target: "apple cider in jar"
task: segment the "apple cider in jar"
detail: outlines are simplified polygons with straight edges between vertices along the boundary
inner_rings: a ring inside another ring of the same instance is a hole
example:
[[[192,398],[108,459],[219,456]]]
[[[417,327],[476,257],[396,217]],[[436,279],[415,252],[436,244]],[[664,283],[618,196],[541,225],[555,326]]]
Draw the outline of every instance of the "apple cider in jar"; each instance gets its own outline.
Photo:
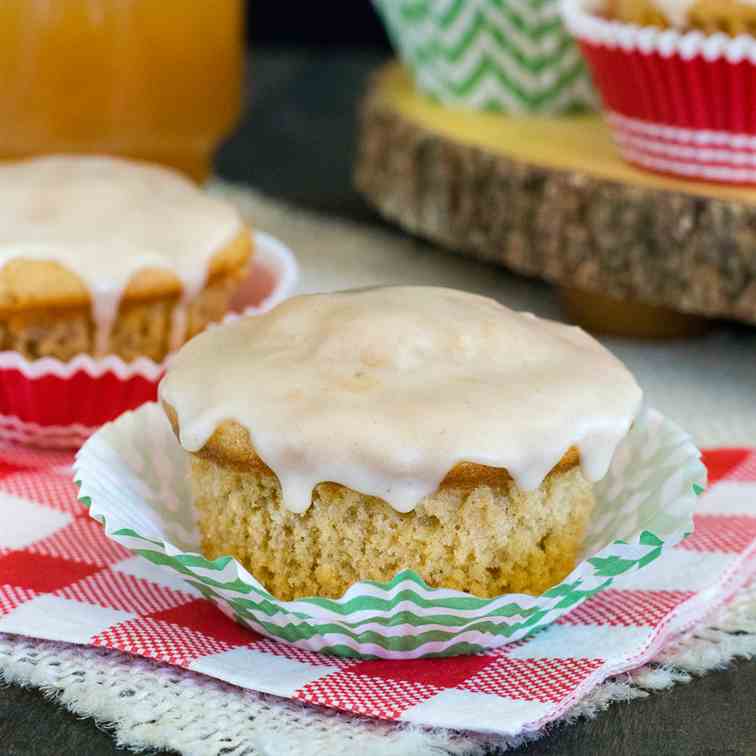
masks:
[[[163,163],[177,168],[200,181],[209,174],[213,152],[234,125],[239,113],[243,62],[243,0],[0,0],[0,159],[17,159],[42,153],[106,153]]]

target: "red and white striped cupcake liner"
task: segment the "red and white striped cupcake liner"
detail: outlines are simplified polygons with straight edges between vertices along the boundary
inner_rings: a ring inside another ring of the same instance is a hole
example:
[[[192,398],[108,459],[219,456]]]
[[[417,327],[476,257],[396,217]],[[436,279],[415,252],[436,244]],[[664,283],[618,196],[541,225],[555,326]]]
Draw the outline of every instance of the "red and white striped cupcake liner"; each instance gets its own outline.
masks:
[[[566,25],[577,39],[601,96],[614,137],[623,156],[627,161],[646,169],[683,178],[739,185],[756,185],[756,39],[747,35],[731,37],[721,33],[706,35],[698,31],[682,32],[634,25],[605,19],[591,13],[591,0],[565,0],[562,10]]]
[[[87,355],[80,355],[67,362],[52,358],[29,360],[17,351],[0,352],[0,438],[8,442],[25,443],[48,447],[74,447],[79,445],[104,423],[157,397],[157,387],[169,359],[159,363],[143,357],[128,363],[113,355],[97,359]],[[255,254],[248,279],[243,283],[226,321],[268,310],[292,293],[297,277],[296,261],[290,250],[268,234],[255,232]]]

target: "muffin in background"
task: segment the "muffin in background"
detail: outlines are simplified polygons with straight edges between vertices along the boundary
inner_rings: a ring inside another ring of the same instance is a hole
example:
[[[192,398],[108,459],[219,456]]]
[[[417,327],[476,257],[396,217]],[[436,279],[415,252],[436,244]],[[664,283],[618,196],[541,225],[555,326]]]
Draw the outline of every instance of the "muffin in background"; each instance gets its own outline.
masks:
[[[646,170],[686,179],[738,185],[756,185],[756,39],[753,35],[756,7],[726,0],[700,0],[694,4],[657,2],[650,0],[564,0],[563,14],[567,27],[576,37],[602,99],[604,111],[621,154],[629,162]]]
[[[412,73],[419,90],[448,107],[518,114],[556,115],[595,107],[595,97],[586,68],[575,45],[559,17],[559,0],[463,0],[453,3],[417,2],[413,0],[372,0],[400,57]]]
[[[115,158],[60,155],[0,164],[0,432],[10,440],[57,446],[77,445],[101,424],[154,398],[165,358],[210,323],[222,320],[238,287],[247,274],[253,246],[251,234],[234,207],[208,195],[188,179],[169,169]]]
[[[107,337],[98,344],[97,327],[92,316],[90,298],[86,290],[71,272],[54,263],[16,259],[0,269],[0,350],[14,350],[31,361],[48,356],[65,362],[82,353],[97,356],[114,355],[128,362],[143,357],[159,362],[171,351],[212,323],[222,320],[239,284],[245,275],[251,248],[251,239],[245,231],[214,256],[207,283],[200,293],[185,306],[185,330],[174,342],[172,334],[176,309],[180,304],[181,289],[174,277],[159,270],[146,271],[138,275],[128,287],[120,303],[116,319],[110,327]]]
[[[66,362],[79,354],[98,356],[115,355],[128,362],[142,356],[158,362],[210,323],[222,319],[248,265],[252,250],[251,236],[234,209],[211,198],[186,179],[167,169],[113,158],[56,156],[0,165],[0,350],[14,350],[30,360],[49,356]]]

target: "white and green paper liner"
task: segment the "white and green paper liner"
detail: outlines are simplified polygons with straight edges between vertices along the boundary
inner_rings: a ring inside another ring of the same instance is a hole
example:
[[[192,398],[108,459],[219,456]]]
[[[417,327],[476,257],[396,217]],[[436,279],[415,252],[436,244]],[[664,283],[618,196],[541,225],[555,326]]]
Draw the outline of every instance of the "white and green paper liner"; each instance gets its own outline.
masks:
[[[352,585],[340,599],[314,597],[285,602],[277,599],[230,555],[207,561],[199,552],[199,535],[195,525],[188,476],[188,461],[158,404],[148,404],[103,427],[80,449],[74,467],[81,498],[112,539],[153,563],[178,574],[238,622],[262,634],[311,650],[343,655],[402,659],[473,653],[515,641],[551,623],[589,597],[611,586],[616,576],[640,569],[650,569],[670,548],[692,531],[692,514],[697,494],[704,489],[706,473],[698,451],[684,432],[653,410],[640,417],[618,450],[608,476],[596,486],[597,506],[586,538],[584,558],[564,581],[538,596],[511,594],[485,600],[459,591],[429,587],[414,571],[403,570],[387,583],[363,582]]]
[[[579,52],[561,20],[558,0],[373,0],[395,48],[404,62],[412,71],[418,88],[446,105],[517,114],[534,113],[552,115],[594,107],[596,102],[589,75]]]

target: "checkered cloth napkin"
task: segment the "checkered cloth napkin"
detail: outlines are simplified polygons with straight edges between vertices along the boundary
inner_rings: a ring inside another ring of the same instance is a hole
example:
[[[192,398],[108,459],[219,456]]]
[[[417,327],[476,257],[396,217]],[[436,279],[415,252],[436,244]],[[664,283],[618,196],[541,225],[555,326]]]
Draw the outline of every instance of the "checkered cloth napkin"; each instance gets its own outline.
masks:
[[[70,455],[0,446],[0,631],[54,640],[108,647],[185,667],[248,688],[375,717],[443,727],[512,734],[537,729],[559,716],[606,677],[642,664],[674,636],[689,627],[756,573],[756,449],[721,449],[705,452],[711,487],[699,500],[694,534],[652,567],[626,575],[543,631],[498,650],[474,656],[414,661],[361,661],[320,655],[264,638],[235,624],[171,571],[163,570],[108,539],[78,500],[69,469]]]

